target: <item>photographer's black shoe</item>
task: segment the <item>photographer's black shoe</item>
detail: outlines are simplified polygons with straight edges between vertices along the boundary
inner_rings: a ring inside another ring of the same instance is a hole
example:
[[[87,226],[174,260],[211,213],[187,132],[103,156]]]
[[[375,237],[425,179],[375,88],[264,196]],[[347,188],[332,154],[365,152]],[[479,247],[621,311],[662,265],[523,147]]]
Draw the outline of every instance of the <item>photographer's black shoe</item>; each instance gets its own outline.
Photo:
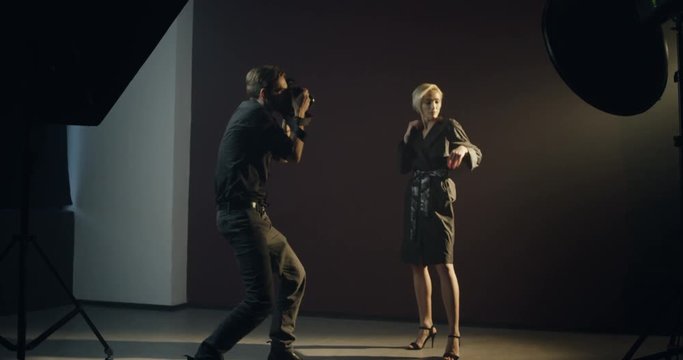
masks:
[[[184,356],[186,360],[203,360],[208,358],[202,357],[196,357],[188,355],[182,355]],[[219,359],[223,359],[222,357]]]
[[[216,348],[205,341],[200,344],[200,345],[196,353],[192,356],[185,354],[184,356],[186,360],[224,360],[223,354],[216,349]]]
[[[302,360],[302,357],[301,357],[290,350],[286,350],[276,351],[271,349],[270,354],[269,352],[268,360]]]

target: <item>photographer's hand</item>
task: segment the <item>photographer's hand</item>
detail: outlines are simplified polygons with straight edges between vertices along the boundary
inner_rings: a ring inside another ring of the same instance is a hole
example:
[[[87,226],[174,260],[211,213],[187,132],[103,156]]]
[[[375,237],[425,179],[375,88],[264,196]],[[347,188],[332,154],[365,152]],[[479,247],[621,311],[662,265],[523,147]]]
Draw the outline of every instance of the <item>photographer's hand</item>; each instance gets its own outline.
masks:
[[[292,139],[293,143],[292,155],[287,160],[290,162],[299,163],[301,160],[304,145],[303,138],[305,135],[303,118],[305,118],[311,102],[308,89],[303,89],[303,92],[297,97],[292,99],[292,105],[294,112],[294,118],[288,118],[284,119],[290,124],[283,125],[283,129],[286,135]]]
[[[304,89],[302,93],[298,96],[292,100],[292,104],[294,111],[295,116],[302,119],[306,117],[306,113],[310,106],[311,101],[308,89]]]

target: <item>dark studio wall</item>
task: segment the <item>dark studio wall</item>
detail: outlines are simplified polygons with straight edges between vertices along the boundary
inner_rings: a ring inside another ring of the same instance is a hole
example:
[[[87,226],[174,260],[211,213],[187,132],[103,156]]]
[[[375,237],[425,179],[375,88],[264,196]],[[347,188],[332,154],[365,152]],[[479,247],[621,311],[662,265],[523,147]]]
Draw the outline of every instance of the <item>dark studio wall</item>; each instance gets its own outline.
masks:
[[[556,73],[545,52],[541,30],[542,0],[469,2],[439,1],[417,2],[312,1],[262,2],[204,0],[195,3],[188,267],[188,301],[195,305],[232,307],[241,299],[243,290],[229,245],[216,231],[213,184],[217,146],[230,115],[244,97],[244,75],[255,64],[277,64],[313,92],[317,100],[301,165],[273,164],[269,188],[270,215],[276,227],[284,233],[306,267],[309,283],[301,312],[311,314],[417,319],[409,268],[398,260],[398,248],[402,232],[403,193],[409,177],[398,174],[396,147],[409,121],[417,118],[409,98],[414,87],[423,82],[436,82],[445,93],[442,114],[457,118],[484,155],[481,167],[472,172],[461,168],[453,174],[459,192],[456,207],[456,267],[462,291],[462,322],[468,324],[564,329],[627,330],[652,318],[651,309],[659,307],[651,293],[663,294],[668,278],[666,254],[673,254],[678,208],[678,159],[670,138],[677,132],[673,84],[669,84],[663,99],[646,114],[627,118],[609,115],[590,107],[570,91]],[[436,285],[433,306],[440,322],[446,321]]]

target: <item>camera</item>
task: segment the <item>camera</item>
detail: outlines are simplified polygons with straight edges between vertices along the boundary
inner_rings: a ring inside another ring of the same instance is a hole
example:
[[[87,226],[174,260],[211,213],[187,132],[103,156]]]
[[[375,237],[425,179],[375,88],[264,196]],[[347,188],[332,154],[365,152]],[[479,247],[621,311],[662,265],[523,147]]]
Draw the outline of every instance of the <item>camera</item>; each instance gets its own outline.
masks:
[[[292,101],[303,93],[304,88],[296,84],[295,79],[288,78],[287,80],[288,88],[281,93],[277,110],[285,117],[294,117],[294,109],[292,103]],[[306,112],[306,118],[312,117],[310,110],[314,103],[315,99],[309,90],[309,96],[310,102],[309,111]]]

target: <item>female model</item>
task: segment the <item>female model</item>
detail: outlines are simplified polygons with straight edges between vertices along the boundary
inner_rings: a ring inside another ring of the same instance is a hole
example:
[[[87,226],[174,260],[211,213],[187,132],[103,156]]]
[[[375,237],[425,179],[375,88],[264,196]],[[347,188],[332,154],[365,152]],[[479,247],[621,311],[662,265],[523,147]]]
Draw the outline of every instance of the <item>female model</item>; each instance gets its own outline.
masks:
[[[453,203],[456,197],[455,183],[448,177],[448,170],[457,169],[464,161],[472,170],[480,164],[482,156],[480,149],[471,143],[460,124],[456,120],[439,117],[443,94],[435,84],[422,84],[413,91],[412,97],[413,107],[420,115],[420,119],[411,121],[399,146],[401,173],[413,172],[406,194],[405,233],[401,248],[401,260],[411,265],[420,321],[417,339],[408,346],[409,350],[421,350],[431,338],[432,347],[437,330],[433,325],[431,299],[432,288],[428,265],[437,270],[449,325],[448,340],[443,358],[447,360],[458,360],[460,351],[459,306],[459,288],[453,265],[454,225]]]

